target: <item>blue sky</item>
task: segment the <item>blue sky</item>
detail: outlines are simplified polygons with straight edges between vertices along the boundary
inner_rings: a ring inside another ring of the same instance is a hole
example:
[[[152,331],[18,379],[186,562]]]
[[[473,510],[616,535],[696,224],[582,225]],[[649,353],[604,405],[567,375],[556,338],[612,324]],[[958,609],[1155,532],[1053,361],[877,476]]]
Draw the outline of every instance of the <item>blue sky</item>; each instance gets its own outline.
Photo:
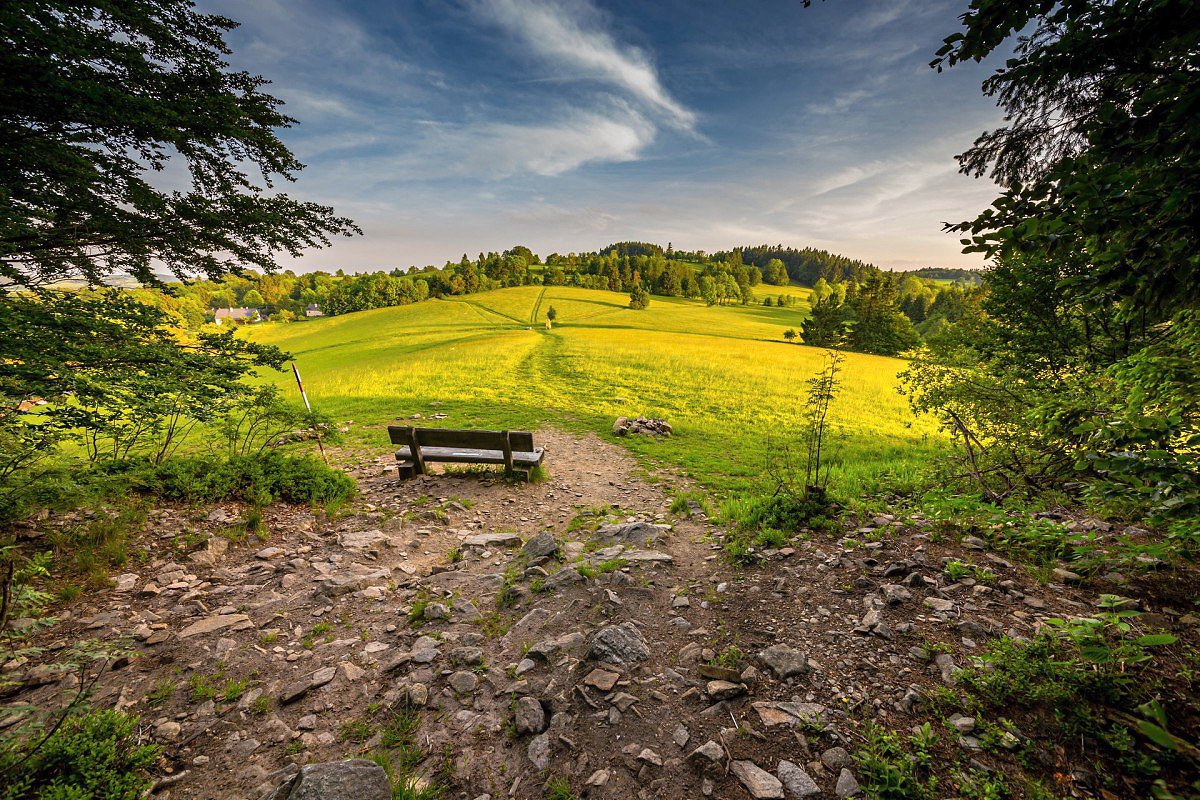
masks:
[[[743,244],[779,243],[820,247],[888,267],[979,266],[978,257],[961,255],[956,237],[941,232],[942,222],[970,218],[996,195],[994,185],[958,174],[953,157],[1000,116],[978,87],[989,65],[960,67],[939,75],[927,66],[942,38],[955,30],[966,0],[831,0],[803,10],[800,2],[672,0],[198,0],[199,7],[242,22],[229,36],[234,66],[265,75],[300,124],[281,135],[308,167],[288,192],[332,205],[362,225],[365,235],[307,255],[294,268],[359,270],[423,265],[525,243],[539,253],[592,250],[617,240],[641,240],[711,251]]]

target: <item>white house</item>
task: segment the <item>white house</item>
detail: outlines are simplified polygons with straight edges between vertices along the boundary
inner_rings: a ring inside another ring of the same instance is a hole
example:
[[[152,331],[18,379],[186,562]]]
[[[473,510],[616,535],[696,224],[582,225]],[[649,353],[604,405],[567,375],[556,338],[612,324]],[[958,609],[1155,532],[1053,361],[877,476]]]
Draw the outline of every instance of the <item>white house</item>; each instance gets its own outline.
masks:
[[[214,323],[221,325],[228,321],[235,323],[252,323],[262,321],[265,317],[258,308],[248,307],[242,307],[234,308],[219,308],[214,311]]]

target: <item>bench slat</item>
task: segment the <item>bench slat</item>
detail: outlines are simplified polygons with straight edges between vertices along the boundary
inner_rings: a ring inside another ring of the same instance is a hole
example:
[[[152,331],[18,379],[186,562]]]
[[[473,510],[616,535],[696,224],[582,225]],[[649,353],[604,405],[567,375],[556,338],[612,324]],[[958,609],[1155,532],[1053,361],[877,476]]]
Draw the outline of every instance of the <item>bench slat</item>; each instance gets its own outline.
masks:
[[[503,450],[493,449],[443,447],[430,447],[422,445],[419,450],[425,462],[506,464]],[[544,449],[538,448],[532,451],[512,451],[512,460],[514,465],[527,466],[537,466],[544,459]],[[399,449],[396,453],[396,459],[403,461],[411,460],[411,448],[406,446]]]
[[[503,449],[506,432],[491,430],[467,430],[432,428],[415,428],[407,426],[388,426],[389,436],[393,444],[409,444],[409,432],[414,435],[422,448],[431,447],[451,447],[485,449]],[[513,431],[507,433],[513,449],[528,452],[534,450],[532,433],[524,431]]]

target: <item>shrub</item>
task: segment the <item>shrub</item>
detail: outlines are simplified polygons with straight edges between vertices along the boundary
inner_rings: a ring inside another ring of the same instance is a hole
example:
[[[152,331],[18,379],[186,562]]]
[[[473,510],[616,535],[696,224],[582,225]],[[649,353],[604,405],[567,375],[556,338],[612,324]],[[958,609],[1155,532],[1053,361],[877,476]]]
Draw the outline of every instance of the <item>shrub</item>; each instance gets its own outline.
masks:
[[[905,741],[899,735],[874,725],[867,727],[865,744],[855,755],[863,786],[868,796],[882,800],[935,800],[939,795],[937,791],[938,779],[931,772],[932,757],[929,749],[935,738],[927,722]]]
[[[120,712],[107,710],[70,716],[45,742],[22,762],[23,750],[13,741],[0,740],[0,773],[4,779],[4,788],[0,790],[0,800],[84,800],[88,798],[103,798],[107,800],[140,800],[153,782],[146,772],[158,757],[158,747],[139,744],[135,732],[137,719]]]
[[[730,499],[722,504],[720,517],[722,522],[735,524],[739,529],[748,530],[774,529],[787,532],[796,531],[818,520],[827,509],[824,503],[816,499],[787,493],[771,496],[746,496]]]
[[[115,469],[127,471],[132,484],[142,491],[165,498],[194,502],[210,502],[234,498],[261,505],[278,500],[293,503],[327,503],[345,500],[354,492],[354,482],[346,475],[309,456],[295,456],[272,450],[259,454],[229,457],[201,456],[172,458],[157,466],[146,462],[132,462],[126,466],[114,465]]]

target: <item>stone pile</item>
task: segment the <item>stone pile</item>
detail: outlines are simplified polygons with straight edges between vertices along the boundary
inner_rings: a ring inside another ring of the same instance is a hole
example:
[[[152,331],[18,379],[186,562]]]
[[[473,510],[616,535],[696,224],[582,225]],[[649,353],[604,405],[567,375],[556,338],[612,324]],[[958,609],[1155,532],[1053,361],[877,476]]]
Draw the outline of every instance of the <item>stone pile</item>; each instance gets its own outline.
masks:
[[[614,422],[613,433],[618,436],[639,435],[652,436],[658,438],[672,436],[673,428],[663,419],[640,417],[633,418],[620,417]]]

